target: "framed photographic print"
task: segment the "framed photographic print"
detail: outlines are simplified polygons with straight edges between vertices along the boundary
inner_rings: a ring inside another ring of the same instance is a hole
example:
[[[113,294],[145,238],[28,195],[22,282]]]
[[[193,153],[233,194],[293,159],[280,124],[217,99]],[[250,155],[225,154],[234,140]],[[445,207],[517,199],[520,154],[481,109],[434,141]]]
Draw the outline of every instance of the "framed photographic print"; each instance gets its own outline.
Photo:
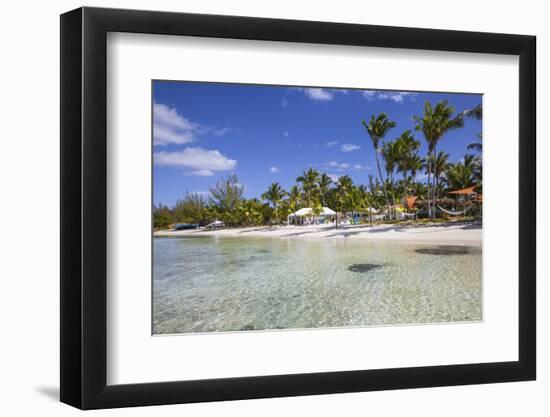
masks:
[[[85,409],[533,380],[536,374],[535,255],[536,236],[535,183],[535,38],[528,36],[145,11],[83,8],[61,15],[61,401]]]

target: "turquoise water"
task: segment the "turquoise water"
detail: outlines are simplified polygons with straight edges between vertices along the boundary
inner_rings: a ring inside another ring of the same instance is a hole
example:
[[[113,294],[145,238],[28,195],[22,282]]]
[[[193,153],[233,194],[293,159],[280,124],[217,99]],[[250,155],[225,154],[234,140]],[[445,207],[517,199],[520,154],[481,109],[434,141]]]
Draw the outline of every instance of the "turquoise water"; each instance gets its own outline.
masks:
[[[480,247],[445,247],[434,245],[414,245],[405,243],[353,241],[344,239],[325,239],[318,241],[299,239],[194,237],[190,238],[154,238],[153,294],[153,334],[279,329],[292,329],[469,321],[480,321],[482,317],[482,260]]]

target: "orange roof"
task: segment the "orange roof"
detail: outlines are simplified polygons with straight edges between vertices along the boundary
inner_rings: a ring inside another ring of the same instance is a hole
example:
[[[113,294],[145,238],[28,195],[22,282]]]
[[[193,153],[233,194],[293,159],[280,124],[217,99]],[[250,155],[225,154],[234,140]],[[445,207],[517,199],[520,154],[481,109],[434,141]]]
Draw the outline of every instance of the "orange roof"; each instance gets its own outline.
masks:
[[[478,186],[473,186],[468,188],[452,191],[448,192],[448,194],[454,194],[467,195],[475,193],[474,189]]]
[[[415,202],[417,198],[417,196],[407,196],[406,198],[406,202],[409,209],[412,209],[414,206]]]

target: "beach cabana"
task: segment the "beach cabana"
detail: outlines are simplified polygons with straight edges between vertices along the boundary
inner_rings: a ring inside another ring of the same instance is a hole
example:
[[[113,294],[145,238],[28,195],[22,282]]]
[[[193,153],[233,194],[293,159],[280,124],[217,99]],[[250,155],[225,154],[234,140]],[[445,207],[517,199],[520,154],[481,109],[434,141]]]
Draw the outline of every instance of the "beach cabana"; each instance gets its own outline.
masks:
[[[447,192],[447,194],[458,196],[466,196],[468,197],[474,195],[476,198],[477,194],[474,190],[478,185],[461,189]],[[446,209],[437,204],[437,208],[448,215],[453,216],[462,216],[466,214],[472,207],[471,205],[466,205],[463,201],[463,210],[459,211],[452,211]]]
[[[473,190],[478,186],[471,186],[473,187],[468,187],[463,189],[451,191],[448,192],[448,194],[459,195],[465,195],[478,194]]]
[[[405,199],[408,209],[410,210],[414,209],[414,206],[417,199],[417,196],[407,196]]]
[[[328,207],[322,207],[318,215],[313,215],[313,208],[302,208],[291,214],[287,218],[288,224],[303,224],[308,223],[308,219],[311,219],[311,221],[320,220],[323,222],[328,219],[332,220],[332,219],[336,217],[336,212]]]

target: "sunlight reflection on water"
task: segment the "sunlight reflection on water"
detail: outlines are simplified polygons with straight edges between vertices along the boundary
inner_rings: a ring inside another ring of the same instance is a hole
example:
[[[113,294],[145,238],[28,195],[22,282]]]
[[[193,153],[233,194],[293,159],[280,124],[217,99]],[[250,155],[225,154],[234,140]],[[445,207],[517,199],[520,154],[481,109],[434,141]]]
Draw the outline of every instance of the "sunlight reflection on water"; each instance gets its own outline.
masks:
[[[153,302],[153,332],[157,334],[276,329],[284,329],[472,321],[482,320],[482,264],[481,249],[470,247],[448,252],[437,246],[384,242],[349,241],[344,239],[326,239],[319,241],[287,239],[193,237],[189,238],[154,238]]]

